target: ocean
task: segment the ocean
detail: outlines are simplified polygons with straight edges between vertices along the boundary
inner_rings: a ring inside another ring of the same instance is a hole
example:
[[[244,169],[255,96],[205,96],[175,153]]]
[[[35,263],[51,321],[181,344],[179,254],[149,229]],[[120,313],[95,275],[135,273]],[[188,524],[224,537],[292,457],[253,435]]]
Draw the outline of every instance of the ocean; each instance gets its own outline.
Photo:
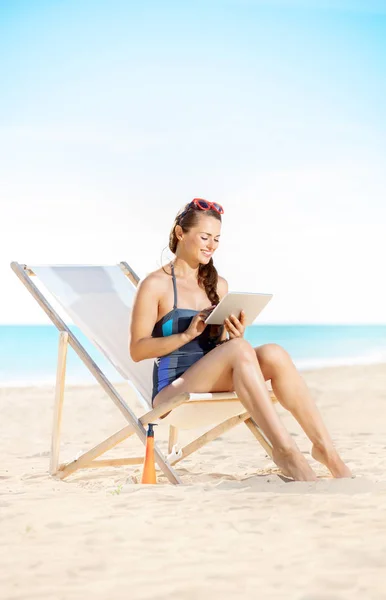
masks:
[[[386,325],[294,325],[254,325],[248,328],[245,337],[254,347],[267,343],[276,343],[282,345],[290,354],[297,367],[301,370],[330,366],[381,363],[386,363]],[[53,325],[0,325],[0,385],[5,386],[45,385],[55,383],[58,340],[58,332]],[[70,384],[89,384],[95,381],[92,375],[70,347],[68,351],[66,381]],[[123,381],[121,377],[107,360],[76,327],[72,326],[72,330],[89,353],[108,378],[114,382]]]

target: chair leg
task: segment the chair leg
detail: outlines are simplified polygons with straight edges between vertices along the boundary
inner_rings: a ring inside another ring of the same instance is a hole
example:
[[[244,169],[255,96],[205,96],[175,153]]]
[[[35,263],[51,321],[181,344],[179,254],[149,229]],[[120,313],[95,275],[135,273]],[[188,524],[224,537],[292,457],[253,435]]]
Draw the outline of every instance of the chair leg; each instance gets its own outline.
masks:
[[[58,358],[56,380],[55,398],[52,435],[50,466],[49,471],[51,475],[55,475],[58,471],[60,444],[60,435],[65,384],[66,362],[68,343],[68,332],[59,332],[59,343]]]
[[[172,464],[174,465],[178,462],[196,451],[208,443],[216,439],[228,431],[241,423],[246,421],[249,417],[249,413],[245,412],[230,418],[211,429],[181,449],[181,457],[176,459]]]
[[[254,436],[260,443],[264,449],[272,460],[272,445],[269,440],[265,437],[263,433],[252,418],[250,418],[245,421],[246,425]]]
[[[178,428],[172,425],[170,425],[169,436],[168,449],[168,453],[171,454],[174,445],[177,443],[178,439]]]

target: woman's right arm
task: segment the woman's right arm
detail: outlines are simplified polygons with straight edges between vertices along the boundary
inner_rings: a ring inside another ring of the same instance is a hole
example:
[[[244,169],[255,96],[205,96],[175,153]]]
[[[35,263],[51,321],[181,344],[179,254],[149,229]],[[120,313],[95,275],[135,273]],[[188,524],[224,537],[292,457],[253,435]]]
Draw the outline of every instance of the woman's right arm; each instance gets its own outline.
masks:
[[[138,362],[145,359],[158,357],[166,355],[186,344],[200,334],[206,326],[203,322],[202,313],[195,316],[190,326],[185,332],[157,338],[152,338],[152,332],[158,316],[158,301],[160,292],[157,280],[149,276],[139,284],[133,306],[130,329],[131,331],[130,349],[130,354],[133,361]]]

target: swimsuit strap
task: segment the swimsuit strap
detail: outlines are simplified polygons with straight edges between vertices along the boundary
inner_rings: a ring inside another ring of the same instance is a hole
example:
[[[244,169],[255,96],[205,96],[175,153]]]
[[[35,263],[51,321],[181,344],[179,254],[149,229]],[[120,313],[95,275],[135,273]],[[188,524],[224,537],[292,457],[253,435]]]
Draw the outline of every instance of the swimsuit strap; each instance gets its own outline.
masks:
[[[177,295],[177,291],[176,280],[174,270],[174,266],[172,262],[171,264],[171,268],[173,284],[174,294],[174,302],[173,309],[177,309],[177,304],[178,300]]]

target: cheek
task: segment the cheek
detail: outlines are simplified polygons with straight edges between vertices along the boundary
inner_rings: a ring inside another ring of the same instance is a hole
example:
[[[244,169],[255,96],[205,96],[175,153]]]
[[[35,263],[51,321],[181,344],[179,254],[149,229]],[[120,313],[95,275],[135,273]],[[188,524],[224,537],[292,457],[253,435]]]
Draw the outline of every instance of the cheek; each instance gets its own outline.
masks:
[[[192,241],[191,239],[190,248],[193,252],[194,251],[200,250],[203,246],[203,244],[202,240],[198,239],[193,239]]]

